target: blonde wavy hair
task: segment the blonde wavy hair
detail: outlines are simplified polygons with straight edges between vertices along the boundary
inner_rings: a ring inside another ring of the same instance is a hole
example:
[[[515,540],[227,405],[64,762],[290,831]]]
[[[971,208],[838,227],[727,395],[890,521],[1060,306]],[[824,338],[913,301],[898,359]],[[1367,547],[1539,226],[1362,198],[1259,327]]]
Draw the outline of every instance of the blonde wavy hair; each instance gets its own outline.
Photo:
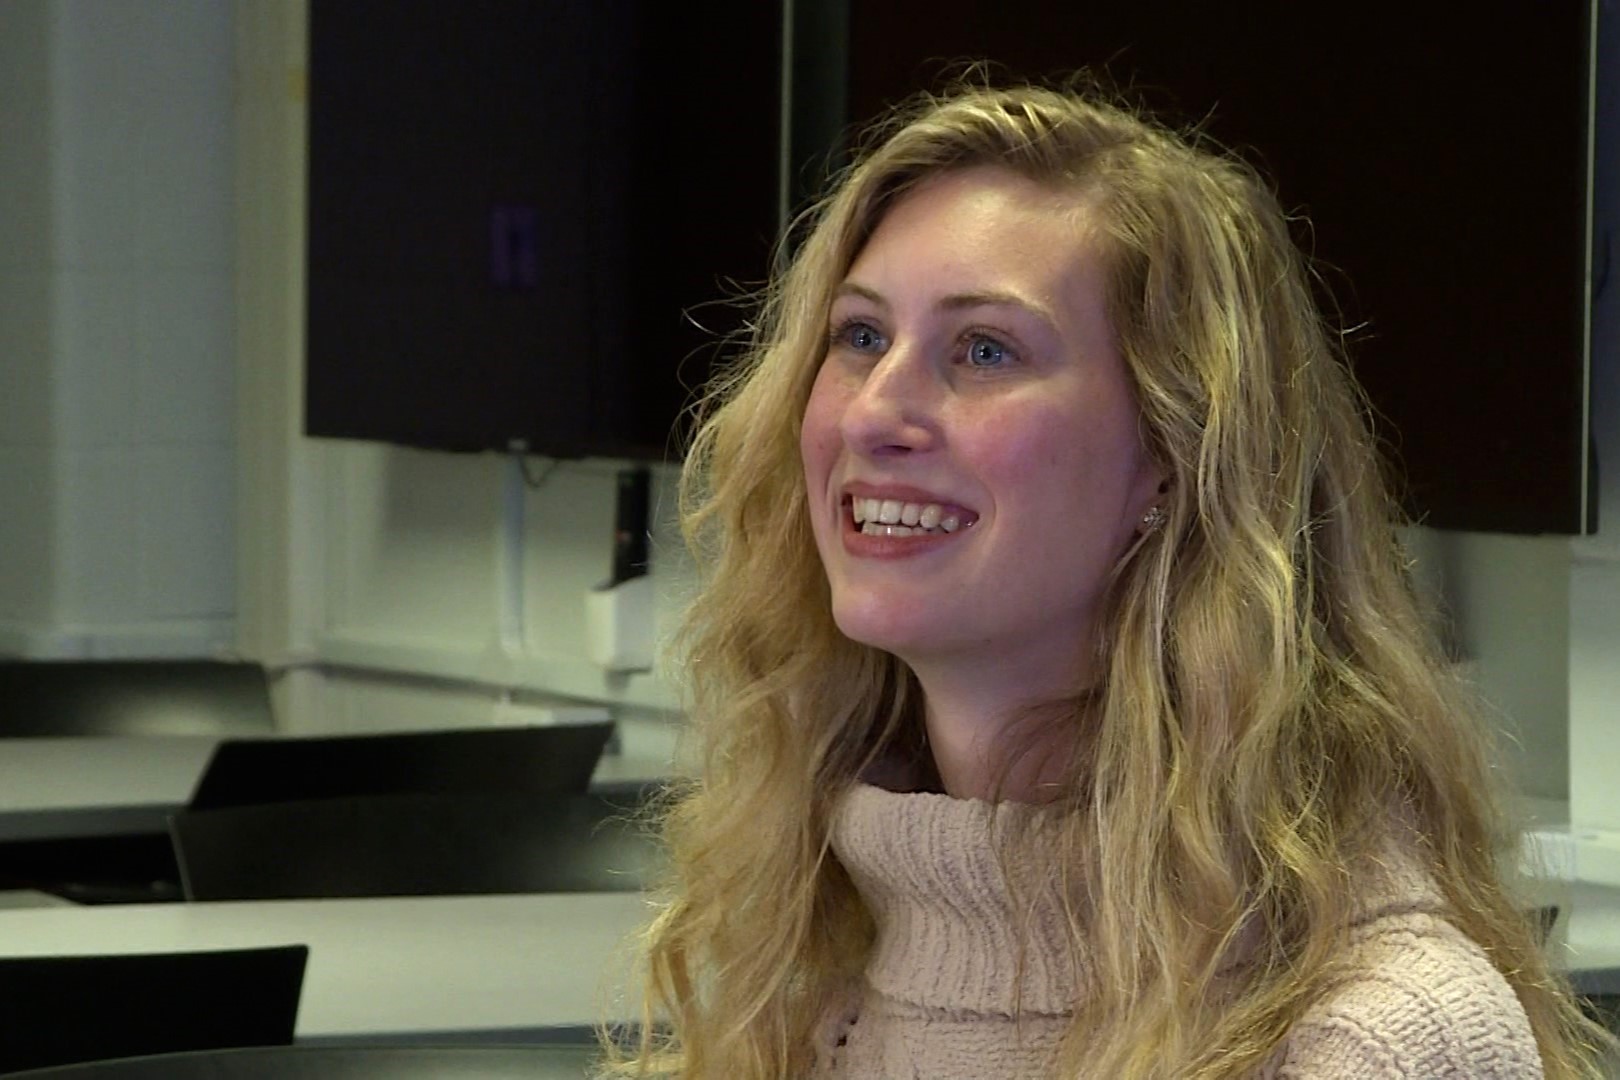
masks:
[[[903,663],[839,633],[810,529],[799,446],[800,419],[825,349],[831,295],[887,209],[930,175],[990,163],[1086,201],[1103,244],[1111,322],[1136,390],[1146,442],[1171,478],[1164,527],[1134,549],[1113,578],[1098,655],[1101,695],[1067,710],[1085,738],[1060,800],[1067,824],[1053,856],[1086,895],[1087,993],[1063,1047],[1058,1075],[1232,1079],[1257,1070],[1336,976],[1357,894],[1349,869],[1408,826],[1460,929],[1485,949],[1527,1010],[1550,1079],[1596,1076],[1600,1031],[1583,1018],[1501,875],[1518,849],[1478,711],[1451,674],[1413,592],[1362,402],[1311,297],[1307,268],[1272,192],[1249,166],[1088,91],[969,87],[917,101],[884,124],[832,193],[801,220],[802,243],[764,294],[749,349],[711,388],[682,479],[683,527],[703,577],[679,642],[702,778],[671,801],[662,824],[673,862],[669,901],[647,934],[647,1011],[639,1042],[616,1061],[622,1073],[715,1078],[795,1077],[809,1070],[818,1019],[834,993],[862,971],[875,928],[828,843],[835,804],[875,755],[915,736],[921,694]],[[1260,928],[1246,964],[1222,969],[1243,928]]]

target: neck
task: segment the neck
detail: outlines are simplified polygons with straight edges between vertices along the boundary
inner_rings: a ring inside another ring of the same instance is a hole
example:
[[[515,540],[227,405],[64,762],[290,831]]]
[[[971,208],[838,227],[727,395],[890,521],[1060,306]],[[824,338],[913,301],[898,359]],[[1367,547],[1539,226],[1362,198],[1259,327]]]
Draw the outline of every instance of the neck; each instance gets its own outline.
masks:
[[[945,792],[957,798],[995,799],[1040,804],[1056,798],[1068,771],[1075,742],[1074,717],[1066,704],[1077,696],[1074,684],[1000,692],[957,672],[916,671],[925,699],[925,720],[930,752]]]

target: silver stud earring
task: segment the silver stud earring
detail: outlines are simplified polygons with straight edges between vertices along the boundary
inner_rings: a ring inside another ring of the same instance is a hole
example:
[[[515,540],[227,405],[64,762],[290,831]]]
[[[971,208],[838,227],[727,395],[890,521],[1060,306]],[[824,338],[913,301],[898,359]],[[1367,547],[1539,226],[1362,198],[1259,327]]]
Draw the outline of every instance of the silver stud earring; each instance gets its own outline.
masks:
[[[1143,514],[1141,521],[1141,530],[1144,534],[1149,533],[1161,527],[1167,519],[1167,515],[1160,505],[1154,504]]]

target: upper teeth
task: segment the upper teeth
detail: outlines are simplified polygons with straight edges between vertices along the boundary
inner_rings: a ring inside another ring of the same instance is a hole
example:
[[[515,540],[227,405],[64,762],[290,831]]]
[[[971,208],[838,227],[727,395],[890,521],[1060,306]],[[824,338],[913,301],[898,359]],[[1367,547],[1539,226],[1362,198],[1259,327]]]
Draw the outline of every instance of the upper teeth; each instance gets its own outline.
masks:
[[[938,503],[921,504],[889,499],[867,498],[854,498],[851,503],[854,520],[858,525],[864,522],[892,525],[914,526],[925,529],[938,529],[952,533],[961,526],[960,516],[953,512],[948,512]]]

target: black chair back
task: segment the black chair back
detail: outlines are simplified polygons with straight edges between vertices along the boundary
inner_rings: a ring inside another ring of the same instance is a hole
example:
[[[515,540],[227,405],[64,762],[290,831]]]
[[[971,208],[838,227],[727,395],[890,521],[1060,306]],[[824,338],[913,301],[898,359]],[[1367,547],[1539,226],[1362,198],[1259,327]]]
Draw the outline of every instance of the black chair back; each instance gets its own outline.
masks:
[[[133,737],[137,736],[246,737],[269,735],[274,729],[267,677],[259,664],[197,660],[0,660],[0,739],[13,736]],[[171,845],[159,819],[149,822],[137,814],[134,823],[110,833],[99,824],[83,833],[76,824],[53,828],[41,835],[13,835],[0,842],[0,890],[36,890],[84,903],[128,903],[178,900],[181,891]]]
[[[556,1046],[492,1047],[482,1046],[455,1046],[305,1047],[300,1046],[157,1056],[21,1073],[15,1080],[460,1080],[579,1080],[590,1077],[598,1054],[594,1047]]]
[[[611,722],[583,724],[315,737],[235,739],[219,743],[188,804],[192,810],[355,796],[488,791],[585,792],[614,726]]]
[[[250,735],[273,731],[269,690],[264,670],[258,664],[192,660],[126,661],[0,661],[0,736],[163,735]]]
[[[164,832],[50,837],[0,841],[0,890],[29,890],[54,895],[79,904],[131,903],[177,901],[182,895],[178,869],[169,836]]]
[[[500,793],[381,796],[277,803],[175,814],[170,824],[187,899],[212,900],[605,891],[632,891],[644,888],[661,863],[658,845],[639,824],[628,820],[625,804],[596,795]]]
[[[233,1047],[291,1044],[308,952],[302,945],[240,950],[153,954],[0,958],[0,1015],[5,1021],[0,1038],[0,1073],[111,1058]]]

